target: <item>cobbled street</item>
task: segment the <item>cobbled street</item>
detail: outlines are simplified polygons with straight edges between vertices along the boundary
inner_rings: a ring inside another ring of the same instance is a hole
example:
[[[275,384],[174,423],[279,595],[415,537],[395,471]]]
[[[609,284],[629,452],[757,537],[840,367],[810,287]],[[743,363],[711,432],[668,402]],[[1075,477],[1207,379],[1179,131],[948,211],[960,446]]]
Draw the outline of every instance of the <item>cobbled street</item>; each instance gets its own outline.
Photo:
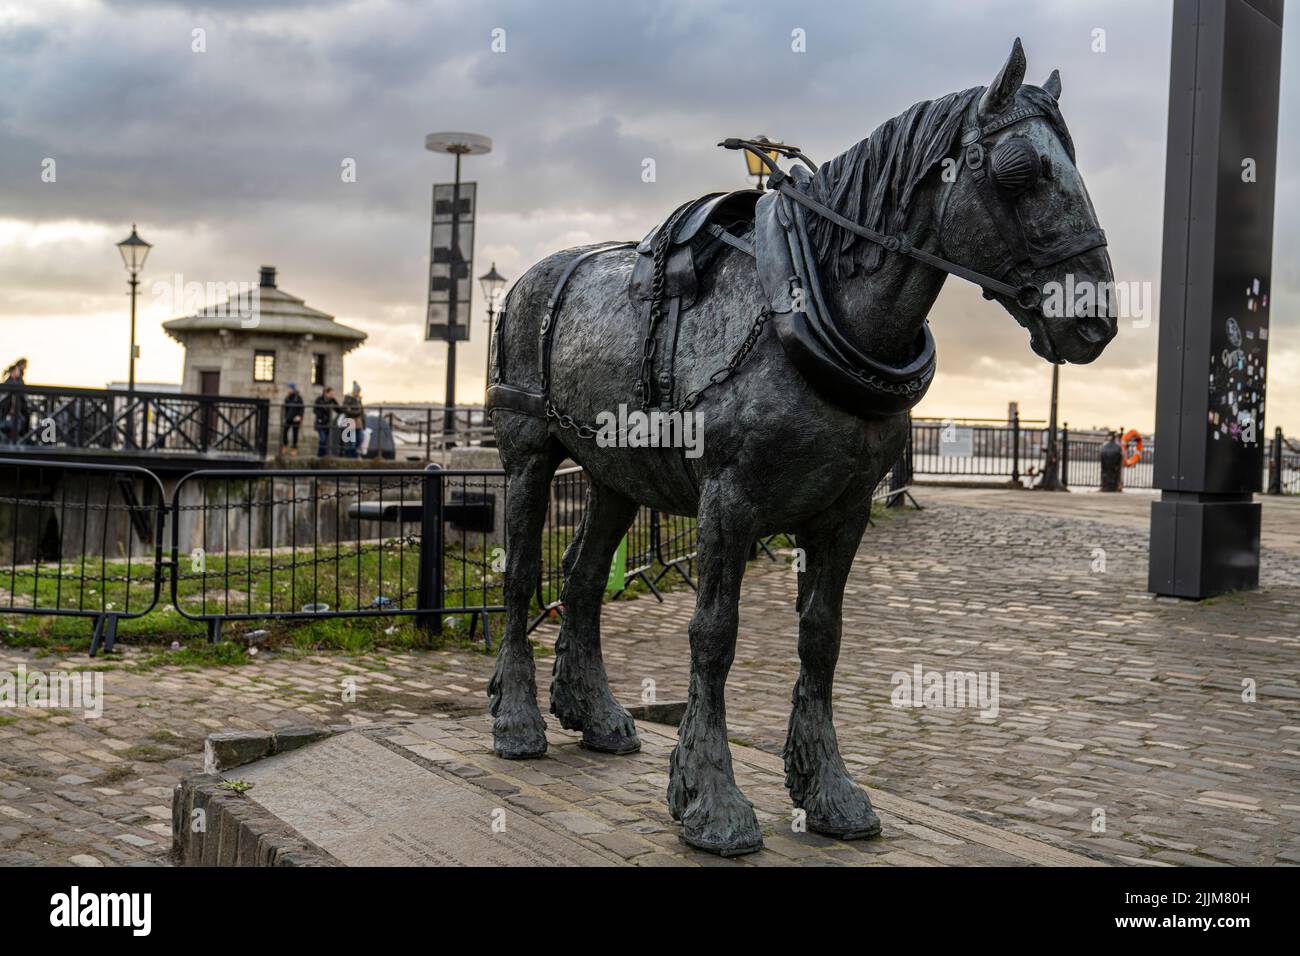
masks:
[[[929,487],[915,491],[925,510],[894,512],[866,533],[847,590],[834,711],[842,750],[853,774],[865,785],[1106,862],[1181,865],[1300,863],[1300,499],[1265,499],[1262,590],[1199,603],[1155,599],[1145,591],[1148,495],[1060,494]],[[264,654],[246,666],[133,669],[140,652],[127,646],[105,678],[104,716],[34,709],[0,713],[0,864],[170,864],[171,792],[178,778],[201,768],[203,737],[213,731],[381,721],[482,712],[492,659],[470,650],[293,657]],[[727,693],[731,737],[775,754],[781,751],[797,667],[794,573],[783,556],[752,563],[742,596],[740,635]],[[689,659],[687,629],[694,595],[684,592],[608,605],[603,621],[605,658],[616,696],[635,704],[651,689],[659,702],[685,699]],[[996,716],[973,707],[895,707],[896,675],[919,668],[924,672],[972,672],[997,681]],[[0,647],[0,671],[84,667],[85,657],[58,659]],[[553,642],[557,628],[544,624],[534,636],[544,645]],[[538,658],[543,695],[550,660]]]

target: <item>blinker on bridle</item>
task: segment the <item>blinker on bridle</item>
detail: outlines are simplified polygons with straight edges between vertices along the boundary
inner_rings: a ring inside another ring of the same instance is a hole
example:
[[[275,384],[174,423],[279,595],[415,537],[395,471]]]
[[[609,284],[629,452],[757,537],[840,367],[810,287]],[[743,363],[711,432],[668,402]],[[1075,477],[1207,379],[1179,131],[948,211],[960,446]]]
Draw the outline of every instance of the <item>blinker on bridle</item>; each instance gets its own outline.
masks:
[[[728,138],[717,145],[730,149],[743,149],[755,155],[769,170],[768,186],[823,218],[860,237],[980,286],[986,299],[999,294],[1010,298],[1027,311],[1041,309],[1042,291],[1032,283],[1013,285],[1002,278],[1025,262],[1038,269],[1049,267],[1107,243],[1102,229],[1087,230],[1037,254],[1032,253],[1018,220],[1005,201],[1030,189],[1042,175],[1051,175],[1050,162],[1021,137],[1007,138],[989,153],[982,140],[1021,121],[1046,115],[1034,107],[1019,107],[979,126],[975,98],[972,102],[973,121],[964,128],[961,140],[965,167],[975,180],[976,191],[1009,252],[996,276],[984,274],[912,246],[904,237],[881,233],[848,219],[797,189],[768,153],[774,152],[801,162],[814,172],[818,168],[794,145]],[[946,194],[940,216],[940,231],[946,207]]]

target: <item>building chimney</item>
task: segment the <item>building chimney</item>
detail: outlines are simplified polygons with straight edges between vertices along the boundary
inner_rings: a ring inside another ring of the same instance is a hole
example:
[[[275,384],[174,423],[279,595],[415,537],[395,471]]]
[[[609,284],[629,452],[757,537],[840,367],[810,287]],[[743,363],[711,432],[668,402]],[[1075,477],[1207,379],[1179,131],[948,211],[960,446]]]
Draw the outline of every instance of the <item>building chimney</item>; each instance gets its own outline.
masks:
[[[276,288],[276,269],[272,266],[262,266],[260,269],[260,286],[264,288]]]

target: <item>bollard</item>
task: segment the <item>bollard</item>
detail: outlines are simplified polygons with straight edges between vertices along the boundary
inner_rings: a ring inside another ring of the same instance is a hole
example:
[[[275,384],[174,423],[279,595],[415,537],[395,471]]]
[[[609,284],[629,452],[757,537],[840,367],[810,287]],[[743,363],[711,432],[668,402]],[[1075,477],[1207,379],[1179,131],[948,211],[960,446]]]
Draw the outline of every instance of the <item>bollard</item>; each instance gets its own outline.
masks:
[[[422,632],[431,635],[442,631],[443,615],[439,612],[444,603],[443,520],[443,476],[439,465],[431,464],[426,467],[421,492],[421,537],[419,555],[417,599],[417,610],[427,612],[417,615],[417,625]]]

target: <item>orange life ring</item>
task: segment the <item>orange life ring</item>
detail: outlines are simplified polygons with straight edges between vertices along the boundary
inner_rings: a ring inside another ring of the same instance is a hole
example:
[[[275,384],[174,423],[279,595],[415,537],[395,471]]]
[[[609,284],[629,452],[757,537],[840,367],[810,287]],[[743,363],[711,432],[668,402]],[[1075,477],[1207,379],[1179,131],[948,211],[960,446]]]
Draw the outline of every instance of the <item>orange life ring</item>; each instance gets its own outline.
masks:
[[[1130,441],[1134,441],[1135,449],[1131,454],[1126,454],[1124,461],[1125,467],[1133,467],[1141,461],[1143,449],[1143,440],[1141,435],[1136,429],[1129,429],[1122,437],[1121,444],[1123,449],[1127,453]]]

